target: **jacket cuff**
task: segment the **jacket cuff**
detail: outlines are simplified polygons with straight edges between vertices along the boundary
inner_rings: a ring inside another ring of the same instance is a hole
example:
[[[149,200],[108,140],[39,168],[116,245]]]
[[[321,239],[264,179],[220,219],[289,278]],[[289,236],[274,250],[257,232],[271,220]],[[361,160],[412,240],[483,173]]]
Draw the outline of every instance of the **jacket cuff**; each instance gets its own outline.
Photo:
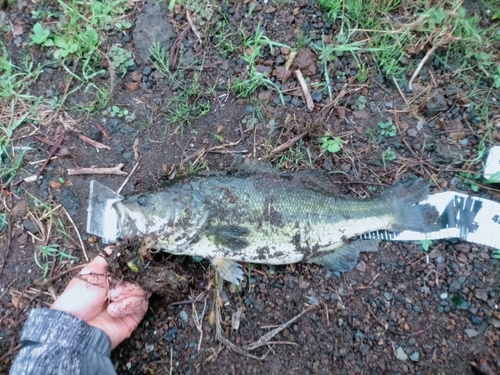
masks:
[[[43,308],[31,309],[23,330],[21,337],[21,342],[36,342],[46,344],[56,344],[61,347],[70,349],[82,355],[92,349],[95,354],[109,357],[111,352],[111,341],[108,335],[99,328],[93,327],[81,319],[66,312]]]

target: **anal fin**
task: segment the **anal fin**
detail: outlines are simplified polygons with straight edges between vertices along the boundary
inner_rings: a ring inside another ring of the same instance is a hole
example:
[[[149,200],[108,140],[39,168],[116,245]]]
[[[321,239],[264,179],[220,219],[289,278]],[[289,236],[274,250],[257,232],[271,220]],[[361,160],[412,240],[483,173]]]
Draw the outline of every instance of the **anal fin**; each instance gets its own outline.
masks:
[[[241,265],[235,261],[229,259],[221,258],[211,258],[211,264],[223,279],[232,283],[239,286],[241,280],[243,280],[243,273],[241,269]]]
[[[339,272],[347,272],[352,270],[357,264],[360,252],[371,252],[378,251],[378,246],[381,240],[358,240],[342,246],[331,252],[325,253],[319,256],[313,258],[309,258],[308,262],[325,266]]]

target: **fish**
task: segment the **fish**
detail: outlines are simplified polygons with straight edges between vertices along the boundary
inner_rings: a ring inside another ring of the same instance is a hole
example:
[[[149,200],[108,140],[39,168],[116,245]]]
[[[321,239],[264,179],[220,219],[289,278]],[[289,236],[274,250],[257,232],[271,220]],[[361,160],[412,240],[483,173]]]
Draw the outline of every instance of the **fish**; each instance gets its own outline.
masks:
[[[124,239],[134,236],[148,237],[148,248],[177,255],[187,255],[207,258],[222,278],[237,285],[243,278],[240,262],[280,265],[305,261],[309,263],[323,265],[335,271],[346,272],[354,268],[361,252],[378,251],[379,240],[352,240],[364,233],[380,230],[399,232],[405,230],[429,232],[437,229],[438,212],[434,206],[427,204],[417,204],[429,196],[429,184],[421,178],[410,177],[386,189],[377,198],[363,199],[349,199],[338,196],[332,192],[330,177],[317,171],[311,171],[288,173],[271,170],[261,171],[251,165],[246,168],[244,162],[231,173],[208,176],[192,176],[170,183],[158,190],[144,193],[135,194],[113,203],[118,219],[117,237]]]

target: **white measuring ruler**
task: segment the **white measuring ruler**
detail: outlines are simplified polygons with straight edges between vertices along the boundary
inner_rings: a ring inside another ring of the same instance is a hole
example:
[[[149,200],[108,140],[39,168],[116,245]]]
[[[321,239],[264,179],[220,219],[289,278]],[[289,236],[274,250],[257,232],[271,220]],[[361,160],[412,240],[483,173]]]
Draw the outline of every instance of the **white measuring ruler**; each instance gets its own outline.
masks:
[[[395,233],[387,231],[378,231],[366,233],[360,236],[363,239],[376,239],[398,241],[436,240],[450,238],[457,238],[465,241],[488,246],[495,248],[500,248],[500,203],[460,193],[452,192],[444,192],[431,195],[427,200],[420,202],[421,205],[427,203],[436,207],[439,213],[438,225],[441,229],[431,232],[425,233],[410,231],[404,231],[399,233]]]

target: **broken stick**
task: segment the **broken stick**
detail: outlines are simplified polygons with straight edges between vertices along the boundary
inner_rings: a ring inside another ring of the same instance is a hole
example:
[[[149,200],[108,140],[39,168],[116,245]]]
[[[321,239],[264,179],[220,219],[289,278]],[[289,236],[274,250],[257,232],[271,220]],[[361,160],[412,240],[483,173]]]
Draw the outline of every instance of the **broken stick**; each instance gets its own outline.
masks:
[[[127,175],[127,172],[120,170],[123,168],[123,164],[121,162],[120,164],[114,167],[94,168],[95,167],[88,168],[72,169],[68,169],[68,175],[74,175],[95,174],[100,174],[123,175]]]
[[[295,70],[295,74],[301,86],[306,102],[308,108],[311,112],[314,108],[314,104],[305,80],[300,70]]]

